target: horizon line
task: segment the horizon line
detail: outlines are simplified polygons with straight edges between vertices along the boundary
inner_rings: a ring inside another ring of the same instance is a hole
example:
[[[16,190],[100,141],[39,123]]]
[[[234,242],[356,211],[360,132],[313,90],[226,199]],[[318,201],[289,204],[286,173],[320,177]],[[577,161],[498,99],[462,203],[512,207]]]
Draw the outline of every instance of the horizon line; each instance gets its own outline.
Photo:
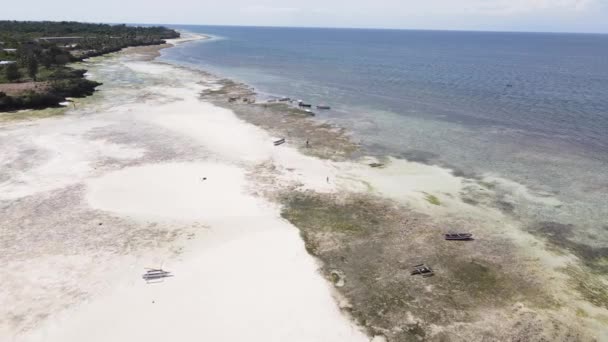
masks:
[[[128,25],[150,25],[173,26],[191,26],[214,27],[221,27],[264,28],[280,28],[303,29],[322,29],[355,30],[376,30],[399,31],[421,31],[444,32],[465,32],[488,33],[518,33],[541,34],[569,34],[608,35],[608,32],[582,31],[578,32],[568,31],[531,31],[523,30],[519,31],[515,30],[495,30],[473,29],[433,29],[401,28],[367,27],[338,27],[316,26],[294,26],[272,25],[248,25],[226,24],[198,24],[152,23],[125,23]]]
[[[259,25],[219,24],[203,24],[181,23],[153,23],[139,22],[141,23],[91,21],[65,20],[28,20],[0,19],[0,21],[43,22],[75,22],[101,24],[120,25],[143,25],[166,26],[199,26],[216,27],[271,28],[306,29],[322,29],[365,30],[409,31],[453,32],[497,33],[517,33],[540,34],[553,34],[608,35],[608,31],[604,32],[594,31],[550,31],[516,30],[484,29],[467,29],[447,28],[443,29],[435,28],[402,28],[380,27],[351,27],[347,26],[343,27],[319,26],[295,26],[273,25]]]

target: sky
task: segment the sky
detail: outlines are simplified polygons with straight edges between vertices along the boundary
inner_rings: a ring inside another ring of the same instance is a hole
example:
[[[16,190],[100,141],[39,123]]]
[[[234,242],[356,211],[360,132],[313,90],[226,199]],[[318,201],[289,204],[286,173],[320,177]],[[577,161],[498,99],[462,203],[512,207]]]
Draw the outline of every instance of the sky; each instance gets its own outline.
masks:
[[[169,1],[147,0],[113,0],[93,1],[73,0],[0,0],[2,2],[11,2],[10,6],[0,5],[0,19],[19,20],[68,20],[92,22],[215,25],[288,26],[309,27],[343,27],[458,30],[572,32],[589,32],[608,33],[608,0],[304,0],[258,0],[254,2],[243,0],[173,0]]]

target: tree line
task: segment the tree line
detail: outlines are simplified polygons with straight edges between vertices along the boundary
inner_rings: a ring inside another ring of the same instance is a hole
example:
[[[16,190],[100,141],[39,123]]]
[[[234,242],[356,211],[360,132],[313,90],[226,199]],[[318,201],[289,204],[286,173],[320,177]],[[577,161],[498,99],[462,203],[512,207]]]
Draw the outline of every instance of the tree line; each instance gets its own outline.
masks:
[[[121,50],[126,47],[133,46],[162,44],[167,39],[180,37],[178,32],[161,26],[139,27],[123,25],[93,24],[73,22],[38,22],[0,21],[0,49],[16,49],[16,52],[7,53],[1,50],[0,59],[9,59],[15,63],[2,66],[0,72],[0,82],[14,82],[27,80],[26,77],[33,81],[47,81],[51,83],[46,94],[26,94],[19,99],[0,93],[0,110],[46,106],[50,103],[59,103],[63,97],[70,96],[74,97],[89,95],[99,83],[83,79],[84,70],[76,70],[69,68],[66,64],[87,58]],[[72,37],[65,39],[44,39],[49,37]]]

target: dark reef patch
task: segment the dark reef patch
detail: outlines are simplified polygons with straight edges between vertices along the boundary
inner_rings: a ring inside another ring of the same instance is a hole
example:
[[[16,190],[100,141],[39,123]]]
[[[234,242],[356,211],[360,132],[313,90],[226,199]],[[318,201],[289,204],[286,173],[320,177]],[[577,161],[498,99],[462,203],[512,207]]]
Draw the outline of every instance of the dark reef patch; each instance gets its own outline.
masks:
[[[442,226],[429,217],[390,201],[369,195],[346,195],[342,197],[311,192],[290,192],[279,198],[285,205],[281,215],[298,227],[309,252],[323,261],[323,273],[331,282],[332,272],[341,271],[346,281],[338,290],[350,301],[349,313],[373,334],[383,334],[391,341],[443,340],[429,337],[435,327],[440,326],[449,330],[455,323],[470,324],[471,333],[486,327],[476,324],[485,318],[479,312],[500,307],[508,307],[516,303],[525,303],[529,307],[545,308],[556,305],[556,301],[544,292],[541,281],[521,271],[529,267],[511,254],[512,247],[503,239],[487,237],[468,243],[450,243],[442,238]],[[429,265],[435,270],[435,276],[428,278],[409,275],[413,266],[422,263]],[[496,331],[492,336],[499,340],[511,335],[504,331]]]
[[[571,224],[563,224],[558,222],[544,221],[531,226],[528,230],[532,233],[547,240],[550,244],[559,248],[564,249],[578,256],[587,267],[594,271],[602,273],[608,273],[608,247],[596,247],[575,241],[575,226]]]
[[[401,153],[397,156],[401,158],[406,159],[409,161],[418,162],[427,164],[434,160],[435,160],[439,157],[437,154],[430,152],[419,150],[408,150]]]
[[[359,150],[359,145],[351,141],[349,136],[344,129],[325,123],[310,120],[311,114],[297,107],[293,103],[275,102],[256,102],[256,93],[252,87],[229,80],[223,79],[217,82],[219,87],[211,90],[206,90],[201,93],[201,98],[223,107],[231,109],[235,114],[246,121],[264,129],[277,137],[285,138],[287,143],[298,147],[302,153],[324,159],[339,160],[345,160],[354,157]]]

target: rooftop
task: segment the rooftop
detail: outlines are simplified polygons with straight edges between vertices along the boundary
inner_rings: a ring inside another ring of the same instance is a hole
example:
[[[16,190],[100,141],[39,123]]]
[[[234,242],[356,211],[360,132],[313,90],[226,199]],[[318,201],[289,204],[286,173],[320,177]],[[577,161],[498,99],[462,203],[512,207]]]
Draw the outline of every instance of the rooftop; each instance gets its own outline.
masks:
[[[85,37],[77,36],[65,36],[63,37],[41,37],[37,39],[40,40],[44,40],[48,41],[53,40],[75,40],[82,39]]]

